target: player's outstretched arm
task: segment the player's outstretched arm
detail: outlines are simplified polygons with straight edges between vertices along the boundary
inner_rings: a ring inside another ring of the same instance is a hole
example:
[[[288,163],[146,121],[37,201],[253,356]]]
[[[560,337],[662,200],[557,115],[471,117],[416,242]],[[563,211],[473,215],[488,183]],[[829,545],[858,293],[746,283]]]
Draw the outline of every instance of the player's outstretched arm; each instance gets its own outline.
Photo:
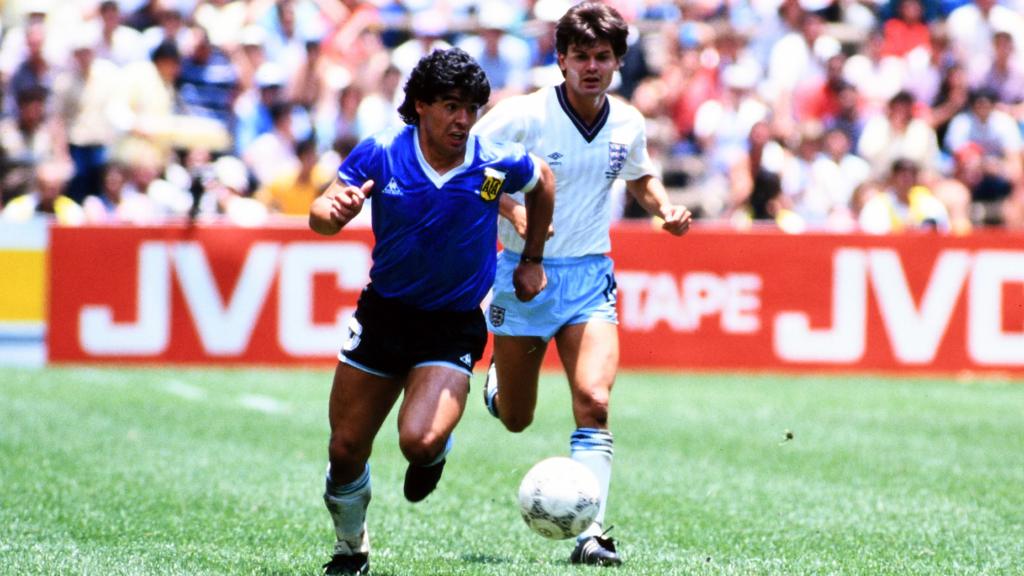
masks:
[[[627,181],[627,189],[647,212],[663,220],[662,228],[672,234],[678,236],[685,234],[689,229],[692,219],[691,213],[685,206],[672,204],[662,182],[658,178],[648,175],[635,180]]]
[[[324,193],[315,199],[310,209],[309,226],[315,232],[322,235],[332,235],[337,233],[353,218],[361,211],[366,198],[374,183],[371,179],[359,187],[344,184],[340,179],[335,179]]]
[[[517,298],[523,301],[530,301],[546,287],[546,275],[541,261],[553,214],[555,182],[554,174],[543,160],[537,160],[542,174],[533,190],[526,194],[526,221],[525,242],[521,261],[513,275],[513,282]]]

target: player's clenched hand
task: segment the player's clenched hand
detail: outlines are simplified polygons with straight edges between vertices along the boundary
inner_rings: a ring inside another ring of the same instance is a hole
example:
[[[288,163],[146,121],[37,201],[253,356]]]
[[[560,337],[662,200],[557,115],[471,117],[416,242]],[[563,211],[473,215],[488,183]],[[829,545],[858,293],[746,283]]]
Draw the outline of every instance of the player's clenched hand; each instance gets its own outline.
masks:
[[[516,268],[513,274],[513,284],[517,299],[524,302],[532,300],[535,297],[546,287],[546,275],[543,266],[539,263],[520,263]]]
[[[374,184],[374,180],[368,180],[361,187],[349,186],[332,191],[329,196],[331,203],[331,219],[340,226],[344,226],[361,211],[367,195]]]
[[[673,205],[664,211],[662,228],[672,234],[678,236],[685,234],[689,229],[692,219],[692,214],[685,206],[679,205]]]

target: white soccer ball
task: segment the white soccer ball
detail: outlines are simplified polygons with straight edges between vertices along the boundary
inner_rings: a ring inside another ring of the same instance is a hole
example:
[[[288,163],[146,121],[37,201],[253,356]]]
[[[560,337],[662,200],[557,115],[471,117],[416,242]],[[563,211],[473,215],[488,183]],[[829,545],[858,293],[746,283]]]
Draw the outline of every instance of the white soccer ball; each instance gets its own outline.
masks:
[[[598,480],[585,465],[566,457],[551,457],[537,463],[530,469],[521,482],[518,493],[518,500],[522,517],[528,526],[537,533],[549,539],[566,539],[579,535],[593,522],[599,510],[600,492]]]

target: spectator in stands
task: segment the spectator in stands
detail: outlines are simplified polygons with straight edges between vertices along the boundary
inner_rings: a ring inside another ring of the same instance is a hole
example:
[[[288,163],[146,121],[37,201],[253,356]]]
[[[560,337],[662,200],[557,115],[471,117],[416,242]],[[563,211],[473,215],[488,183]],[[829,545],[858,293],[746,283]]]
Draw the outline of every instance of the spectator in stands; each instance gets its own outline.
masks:
[[[285,102],[286,72],[280,65],[274,62],[264,62],[256,72],[255,79],[255,90],[243,93],[235,102],[234,111],[237,119],[235,131],[236,150],[241,153],[248,149],[256,138],[272,130],[273,124],[270,110],[276,104]]]
[[[955,64],[946,68],[941,81],[937,95],[931,104],[929,121],[935,132],[939,143],[944,147],[945,137],[950,121],[958,114],[967,109],[970,93],[966,71],[961,65]],[[946,149],[948,153],[954,152]]]
[[[959,60],[965,64],[969,77],[978,78],[994,59],[993,36],[996,31],[1004,30],[1014,38],[1014,43],[1018,46],[1024,45],[1024,18],[1011,7],[999,3],[995,0],[974,0],[956,8],[950,14],[946,23],[955,54]]]
[[[133,63],[125,67],[122,73],[124,80],[123,88],[116,96],[119,101],[117,122],[122,130],[122,135],[116,147],[115,156],[122,160],[130,162],[132,157],[140,153],[167,158],[170,152],[169,132],[174,128],[172,118],[176,93],[174,85],[181,67],[181,56],[175,43],[168,41],[160,44],[153,50],[151,59]]]
[[[292,72],[288,85],[288,99],[308,113],[325,98],[329,91],[328,82],[328,76],[330,69],[327,62],[322,55],[321,43],[317,40],[307,40],[306,45],[305,58],[301,66]]]
[[[760,100],[753,90],[757,82],[757,70],[734,63],[723,72],[723,83],[727,89],[718,97],[704,102],[697,111],[695,120],[694,133],[708,161],[705,185],[709,196],[719,198],[720,206],[725,204],[722,200],[726,192],[724,179],[729,173],[732,167],[747,151],[747,139],[756,123],[768,118],[770,110],[766,104]],[[706,206],[710,209],[714,203],[709,200]]]
[[[247,19],[248,2],[241,0],[201,0],[196,6],[193,15],[194,22],[208,32],[212,43],[229,51],[239,43],[241,34],[244,30]]]
[[[42,61],[51,66],[59,64],[66,52],[64,43],[58,34],[48,33],[47,18],[53,7],[52,0],[31,0],[24,9],[15,11],[17,17],[4,22],[2,40],[0,47],[0,82],[10,82],[17,69],[28,60],[31,52],[37,50],[34,67],[43,67]],[[5,109],[14,110],[12,100]],[[17,89],[12,87],[11,94],[16,93]]]
[[[371,60],[382,55],[387,56],[377,31],[382,25],[380,11],[374,3],[355,0],[340,0],[339,5],[339,12],[332,29],[328,31],[323,41],[324,55],[331,63],[343,66],[354,75],[369,64]]]
[[[177,94],[175,82],[181,68],[181,57],[174,42],[163,42],[153,51],[151,59],[130,64],[123,69],[124,88],[118,91],[115,123],[122,132],[114,151],[114,158],[123,163],[132,164],[140,157],[152,158],[163,164],[170,161],[173,149],[202,148],[215,151],[225,151],[231,146],[231,137],[223,125],[213,119],[179,114],[175,109]]]
[[[186,114],[218,120],[225,128],[231,129],[233,123],[232,106],[237,95],[238,83],[238,76],[233,64],[224,51],[212,44],[206,31],[200,27],[192,27],[191,32],[194,45],[191,52],[182,61],[182,66],[178,81],[180,102]]]
[[[834,88],[836,99],[836,110],[825,114],[822,119],[822,123],[825,130],[840,130],[845,134],[849,142],[854,144],[858,142],[863,131],[865,121],[862,116],[859,96],[855,87],[844,81]]]
[[[102,0],[99,5],[100,31],[100,37],[96,47],[96,57],[109,61],[120,67],[147,58],[146,48],[141,33],[129,27],[122,24],[120,8],[116,0]]]
[[[24,221],[40,215],[51,218],[59,225],[81,225],[84,221],[84,212],[76,202],[61,193],[68,178],[70,168],[65,162],[49,161],[40,165],[35,174],[35,182],[31,191],[12,200],[4,207],[3,218],[18,221]]]
[[[234,156],[222,156],[213,162],[208,179],[203,183],[204,189],[199,201],[198,212],[200,217],[217,219],[222,218],[233,224],[241,226],[257,226],[265,223],[268,215],[267,209],[263,204],[249,196],[249,175],[245,164]]]
[[[924,21],[924,11],[921,0],[896,0],[896,13],[894,17],[886,21],[883,26],[883,39],[880,51],[882,56],[904,57],[913,50],[931,50],[930,29]]]
[[[911,51],[905,58],[905,74],[903,82],[904,89],[912,93],[916,101],[924,103],[933,103],[937,98],[942,82],[950,68],[956,66],[961,66],[953,53],[949,39],[942,24],[936,24],[931,27],[930,49],[926,51],[920,50]]]
[[[695,155],[699,153],[699,144],[694,133],[695,118],[698,110],[703,103],[717,96],[720,90],[720,73],[716,66],[701,57],[706,40],[701,34],[710,34],[710,29],[684,23],[677,33],[669,33],[662,41],[666,44],[667,56],[660,75],[665,83],[669,100],[666,104],[680,139],[673,149],[673,155]]]
[[[310,205],[329,185],[334,175],[332,170],[319,163],[315,141],[311,138],[296,143],[295,152],[300,164],[282,173],[272,181],[261,187],[256,194],[256,199],[264,203],[271,212],[294,216],[308,216]]]
[[[784,149],[783,160],[779,173],[783,192],[786,198],[787,206],[803,208],[805,197],[812,185],[812,164],[820,155],[822,148],[822,142],[824,133],[821,124],[816,122],[804,122],[799,125],[799,133],[788,139],[789,146]]]
[[[878,30],[871,32],[859,51],[848,59],[844,66],[843,77],[856,87],[861,99],[862,107],[868,114],[883,110],[890,99],[903,89],[903,82],[905,74],[905,64],[901,57],[883,55],[883,36]]]
[[[760,171],[770,172],[776,175],[781,191],[781,179],[779,175],[784,166],[786,153],[783,148],[773,136],[769,118],[753,123],[747,138],[746,151],[729,168],[728,177],[729,181],[728,194],[725,207],[731,212],[743,211],[749,204],[755,183]],[[712,204],[706,189],[702,201],[708,214],[717,215],[723,211],[721,206],[716,210]]]
[[[1005,31],[998,31],[993,35],[994,57],[988,68],[981,77],[974,85],[992,92],[997,97],[997,107],[1007,112],[1019,122],[1024,122],[1024,64],[1021,60],[1024,55],[1015,47],[1013,36]]]
[[[398,77],[403,78],[408,77],[420,58],[434,50],[451,48],[449,44],[443,37],[447,30],[445,23],[447,19],[445,13],[439,8],[424,8],[414,13],[411,18],[411,30],[413,37],[397,46],[391,53],[391,62],[400,72]]]
[[[766,95],[770,95],[773,109],[775,113],[773,117],[774,129],[781,137],[787,139],[797,134],[799,129],[797,123],[798,115],[795,111],[796,91],[800,85],[815,82],[825,74],[825,61],[841,52],[841,46],[835,38],[827,34],[822,14],[808,11],[801,18],[799,30],[787,34],[775,44],[772,50],[766,83]]]
[[[33,174],[41,164],[64,157],[64,144],[60,140],[60,135],[52,121],[47,120],[45,110],[48,94],[45,88],[36,86],[25,89],[17,94],[17,116],[0,118],[0,172],[3,176],[0,182],[0,206],[5,205],[7,201],[28,191],[33,182]]]
[[[47,41],[47,32],[44,20],[30,17],[27,22],[23,35],[24,41],[24,58],[17,61],[6,84],[7,99],[4,104],[5,113],[13,114],[15,109],[15,95],[31,88],[41,88],[52,91],[54,81],[57,71],[44,52],[44,47]],[[16,38],[12,36],[5,39],[4,49]],[[12,47],[8,52],[13,53],[20,52]]]
[[[231,58],[238,75],[238,92],[243,94],[251,90],[255,85],[255,77],[258,70],[267,60],[264,48],[266,36],[266,31],[261,27],[254,25],[248,25],[241,31],[239,41],[239,48],[232,52]]]
[[[333,147],[334,142],[343,138],[353,138],[358,140],[359,130],[357,113],[363,98],[362,92],[358,84],[351,80],[343,85],[336,88],[336,96],[333,102],[326,102],[318,107],[315,123],[319,149],[323,150]]]
[[[874,177],[884,177],[888,175],[895,160],[904,159],[914,162],[918,168],[933,173],[938,155],[938,145],[935,132],[927,122],[914,116],[914,98],[909,92],[901,91],[890,100],[884,114],[878,114],[868,119],[857,146],[857,153],[870,163]]]
[[[156,214],[154,208],[148,197],[131,188],[126,187],[126,175],[124,167],[116,163],[111,163],[104,166],[100,194],[87,196],[83,204],[84,217],[86,223],[128,223],[138,225],[150,224],[156,220]]]
[[[320,40],[322,33],[317,29],[319,17],[316,7],[310,0],[276,0],[272,8],[267,10],[258,23],[268,31],[265,48],[268,59],[277,63],[287,70],[297,70],[306,58],[306,42],[310,40]]]
[[[180,180],[172,181],[163,177],[168,165],[158,158],[147,155],[133,158],[132,164],[126,166],[127,181],[121,195],[130,196],[136,193],[145,195],[150,201],[158,219],[181,217],[186,216],[193,204],[193,198],[188,189],[188,175],[184,174]]]
[[[995,108],[996,95],[991,91],[983,89],[973,92],[968,110],[960,113],[951,121],[945,140],[946,148],[961,156],[961,172],[975,202],[1001,204],[1001,211],[1008,224],[1020,226],[1020,203],[1024,196],[1022,143],[1021,128],[1011,116]]]
[[[945,207],[920,180],[920,168],[914,161],[906,159],[897,159],[892,165],[886,189],[867,200],[859,216],[859,222],[862,230],[872,234],[884,234],[913,229],[930,229],[945,232],[950,229],[948,213]]]
[[[95,47],[99,39],[97,31],[91,27],[86,26],[78,30],[73,41],[73,58],[71,67],[58,75],[54,82],[54,103],[58,121],[66,136],[69,153],[76,169],[68,185],[67,195],[73,200],[80,203],[87,195],[99,192],[102,168],[107,161],[109,152],[116,136],[116,128],[112,122],[117,92],[121,90],[119,69],[112,63],[95,57]]]
[[[507,96],[520,94],[526,91],[530,84],[529,72],[531,64],[530,44],[512,32],[522,18],[515,4],[502,0],[484,0],[477,7],[477,32],[458,41],[457,45],[473,57],[485,71],[492,87],[492,104]]]
[[[741,230],[748,230],[756,223],[771,223],[780,230],[789,233],[798,233],[803,232],[805,228],[802,219],[797,214],[786,208],[779,174],[759,167],[754,173],[751,184],[751,193],[740,209],[734,212],[731,220],[734,227]]]
[[[402,73],[398,67],[393,65],[387,67],[379,81],[365,83],[373,90],[366,93],[358,107],[356,124],[359,138],[364,139],[384,129],[403,125],[397,110],[404,96],[400,88]]]
[[[244,151],[242,158],[245,163],[254,174],[261,185],[274,181],[277,176],[295,167],[299,163],[294,152],[296,139],[292,126],[292,105],[284,102],[278,102],[270,106],[270,114],[272,121],[272,129],[256,138]]]
[[[159,10],[156,24],[143,30],[142,43],[145,48],[145,54],[150,57],[154,49],[164,42],[170,42],[180,51],[187,45],[189,33],[181,13],[177,8],[168,7]]]
[[[854,215],[851,211],[854,191],[869,179],[871,169],[867,162],[851,152],[851,141],[844,130],[833,128],[825,133],[822,151],[814,161],[811,167],[810,181],[800,204],[796,205],[795,210],[811,225],[824,226],[832,230],[848,230],[855,224]]]
[[[847,60],[844,53],[840,52],[826,59],[824,76],[812,78],[800,83],[794,94],[794,115],[801,122],[811,121],[821,123],[828,117],[834,116],[840,112],[841,105],[839,99],[840,92],[848,83],[843,76],[844,66]]]

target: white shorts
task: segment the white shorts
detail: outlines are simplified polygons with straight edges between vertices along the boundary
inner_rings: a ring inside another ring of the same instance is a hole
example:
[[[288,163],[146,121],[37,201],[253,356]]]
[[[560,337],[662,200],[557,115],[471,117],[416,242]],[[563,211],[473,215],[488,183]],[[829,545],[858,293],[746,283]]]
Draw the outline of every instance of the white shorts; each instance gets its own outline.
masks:
[[[586,323],[592,319],[618,325],[616,302],[616,286],[611,258],[604,255],[591,255],[580,257],[545,259],[543,264],[547,278],[547,286],[537,297],[527,303],[516,299],[512,280],[513,272],[519,262],[520,254],[506,250],[499,254],[491,302],[487,316],[487,327],[492,334],[504,336],[535,336],[549,341],[563,326]]]

